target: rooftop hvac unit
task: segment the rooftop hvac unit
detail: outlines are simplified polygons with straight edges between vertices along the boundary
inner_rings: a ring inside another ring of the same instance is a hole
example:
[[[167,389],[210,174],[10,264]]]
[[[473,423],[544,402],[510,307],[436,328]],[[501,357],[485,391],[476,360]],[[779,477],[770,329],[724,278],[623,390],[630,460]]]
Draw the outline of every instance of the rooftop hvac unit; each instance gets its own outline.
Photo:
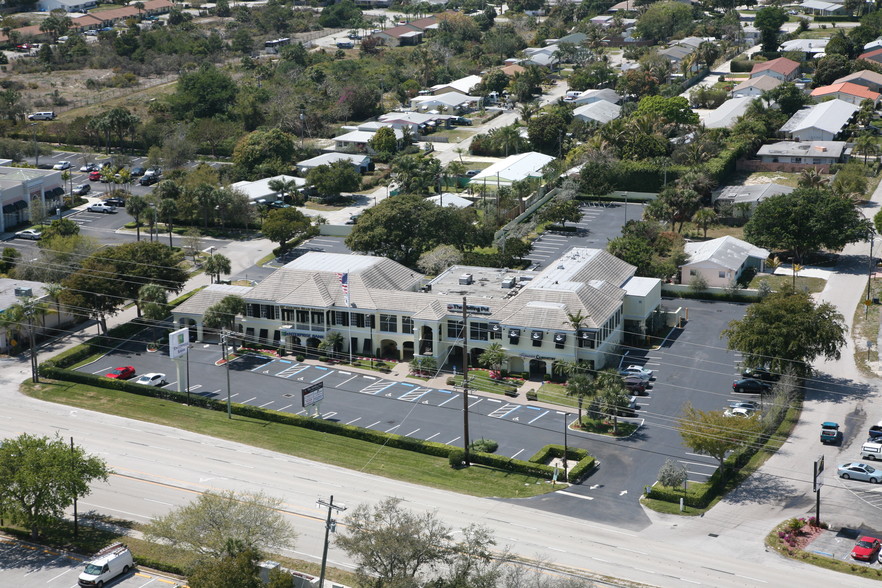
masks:
[[[17,287],[14,291],[16,297],[32,297],[33,293],[32,288],[23,288]]]
[[[464,274],[460,276],[459,281],[459,285],[471,285],[473,282],[473,275],[471,274]]]
[[[505,289],[509,289],[513,288],[516,282],[516,281],[515,277],[509,277],[502,280],[501,288]]]

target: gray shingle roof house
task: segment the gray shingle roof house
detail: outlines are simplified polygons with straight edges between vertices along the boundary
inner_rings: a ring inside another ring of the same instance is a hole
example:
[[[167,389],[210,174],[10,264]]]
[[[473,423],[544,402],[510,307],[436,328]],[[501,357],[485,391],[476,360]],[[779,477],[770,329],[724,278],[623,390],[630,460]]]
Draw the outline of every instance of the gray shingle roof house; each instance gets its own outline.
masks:
[[[744,271],[749,268],[754,268],[761,272],[764,268],[764,261],[769,257],[769,251],[755,246],[745,241],[729,236],[719,238],[704,242],[688,242],[685,246],[685,252],[689,257],[689,261],[681,266],[681,283],[689,284],[699,275],[703,276],[709,287],[726,287],[739,278]]]
[[[761,184],[741,185],[726,186],[712,195],[713,204],[722,203],[734,204],[747,203],[751,204],[751,210],[764,199],[780,194],[787,194],[792,192],[794,188],[785,185],[774,183],[765,183]]]

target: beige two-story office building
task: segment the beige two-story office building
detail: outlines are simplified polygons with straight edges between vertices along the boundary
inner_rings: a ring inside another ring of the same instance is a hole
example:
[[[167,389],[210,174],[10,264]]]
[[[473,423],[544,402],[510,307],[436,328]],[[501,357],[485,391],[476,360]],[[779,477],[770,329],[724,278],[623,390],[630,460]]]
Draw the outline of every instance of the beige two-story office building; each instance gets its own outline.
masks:
[[[660,280],[633,276],[636,268],[600,249],[574,248],[541,271],[455,266],[432,280],[402,265],[382,257],[311,252],[282,267],[254,287],[213,285],[194,296],[174,310],[175,324],[192,327],[198,339],[216,339],[218,335],[203,329],[202,316],[208,307],[232,293],[246,300],[246,315],[236,318],[236,328],[244,341],[283,347],[292,352],[315,347],[333,330],[343,336],[342,352],[406,360],[418,355],[434,357],[440,365],[460,364],[464,333],[472,365],[490,344],[499,342],[508,354],[507,369],[513,372],[529,372],[534,378],[550,372],[555,361],[584,361],[596,369],[619,362],[619,346],[627,337],[642,338],[658,315],[661,293]],[[574,327],[571,318],[580,313],[584,318],[580,327]]]

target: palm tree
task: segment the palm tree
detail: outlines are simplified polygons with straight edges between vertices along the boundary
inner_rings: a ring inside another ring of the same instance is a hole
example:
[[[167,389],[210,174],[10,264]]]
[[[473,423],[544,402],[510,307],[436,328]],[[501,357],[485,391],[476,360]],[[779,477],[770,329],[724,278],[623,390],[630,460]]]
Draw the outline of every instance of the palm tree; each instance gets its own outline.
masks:
[[[325,351],[328,351],[330,356],[334,358],[339,352],[343,342],[343,337],[338,331],[329,331],[319,344],[318,348]]]
[[[501,149],[503,147],[506,158],[509,154],[509,150],[513,148],[515,153],[518,153],[518,148],[522,140],[518,131],[513,125],[510,125],[496,129],[492,134]]]
[[[574,360],[578,365],[578,344],[579,332],[584,326],[589,316],[584,314],[580,308],[574,313],[567,312],[566,316],[565,325],[570,327],[574,332],[573,342],[574,348]]]
[[[593,395],[595,391],[593,383],[592,377],[587,374],[581,373],[577,373],[568,380],[566,394],[577,398],[578,422],[581,427],[583,402],[586,397]]]
[[[154,340],[157,339],[156,333],[161,322],[168,316],[170,308],[167,302],[167,290],[163,287],[154,283],[149,283],[142,286],[138,291],[138,296],[137,305],[140,315],[153,322],[154,328]]]
[[[127,199],[125,206],[127,212],[134,219],[136,226],[137,241],[140,241],[140,217],[148,207],[148,204],[144,197],[137,195],[133,195]]]
[[[231,274],[231,263],[230,259],[223,255],[219,254],[214,254],[209,256],[203,265],[205,273],[211,276],[211,283],[219,282],[221,274]]]
[[[879,147],[875,137],[865,134],[856,138],[854,142],[853,152],[863,154],[864,158],[864,163],[866,166],[869,155],[877,155],[879,152]]]
[[[612,417],[613,419],[613,434],[617,434],[617,422],[618,414],[621,409],[628,408],[630,401],[630,395],[625,387],[621,377],[613,370],[605,370],[598,373],[596,379],[594,387],[599,397],[600,405],[600,411]]]
[[[537,104],[530,102],[526,102],[521,105],[520,109],[521,118],[525,123],[529,122],[532,117],[538,112],[540,108]]]
[[[47,296],[53,299],[55,305],[57,317],[57,326],[61,325],[61,304],[59,300],[59,295],[65,289],[60,283],[47,283],[42,287]]]
[[[478,357],[478,364],[486,368],[492,372],[501,372],[503,366],[508,359],[508,355],[500,343],[491,343]]]
[[[829,179],[825,178],[821,172],[815,168],[810,168],[802,171],[798,180],[798,187],[802,188],[819,189],[823,188],[829,184]]]
[[[718,215],[714,209],[709,207],[705,207],[698,210],[692,217],[691,221],[703,230],[703,236],[706,240],[708,230],[711,226],[715,225],[718,219]]]
[[[796,288],[796,280],[800,271],[805,268],[803,266],[795,262],[792,265],[792,274],[793,278],[792,284],[794,292]]]
[[[160,202],[158,208],[158,213],[161,220],[166,223],[166,225],[169,237],[169,247],[173,247],[173,225],[174,219],[177,214],[177,205],[175,200],[171,198],[163,198]]]

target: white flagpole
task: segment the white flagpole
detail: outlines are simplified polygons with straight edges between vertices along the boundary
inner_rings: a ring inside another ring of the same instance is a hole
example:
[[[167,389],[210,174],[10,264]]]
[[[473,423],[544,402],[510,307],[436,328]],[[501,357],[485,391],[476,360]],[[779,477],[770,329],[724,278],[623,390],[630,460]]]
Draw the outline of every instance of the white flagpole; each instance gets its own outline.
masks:
[[[351,333],[352,322],[351,313],[351,285],[350,280],[349,271],[347,268],[347,291],[346,298],[348,309],[348,322],[349,344],[349,363],[353,365],[353,345]]]

